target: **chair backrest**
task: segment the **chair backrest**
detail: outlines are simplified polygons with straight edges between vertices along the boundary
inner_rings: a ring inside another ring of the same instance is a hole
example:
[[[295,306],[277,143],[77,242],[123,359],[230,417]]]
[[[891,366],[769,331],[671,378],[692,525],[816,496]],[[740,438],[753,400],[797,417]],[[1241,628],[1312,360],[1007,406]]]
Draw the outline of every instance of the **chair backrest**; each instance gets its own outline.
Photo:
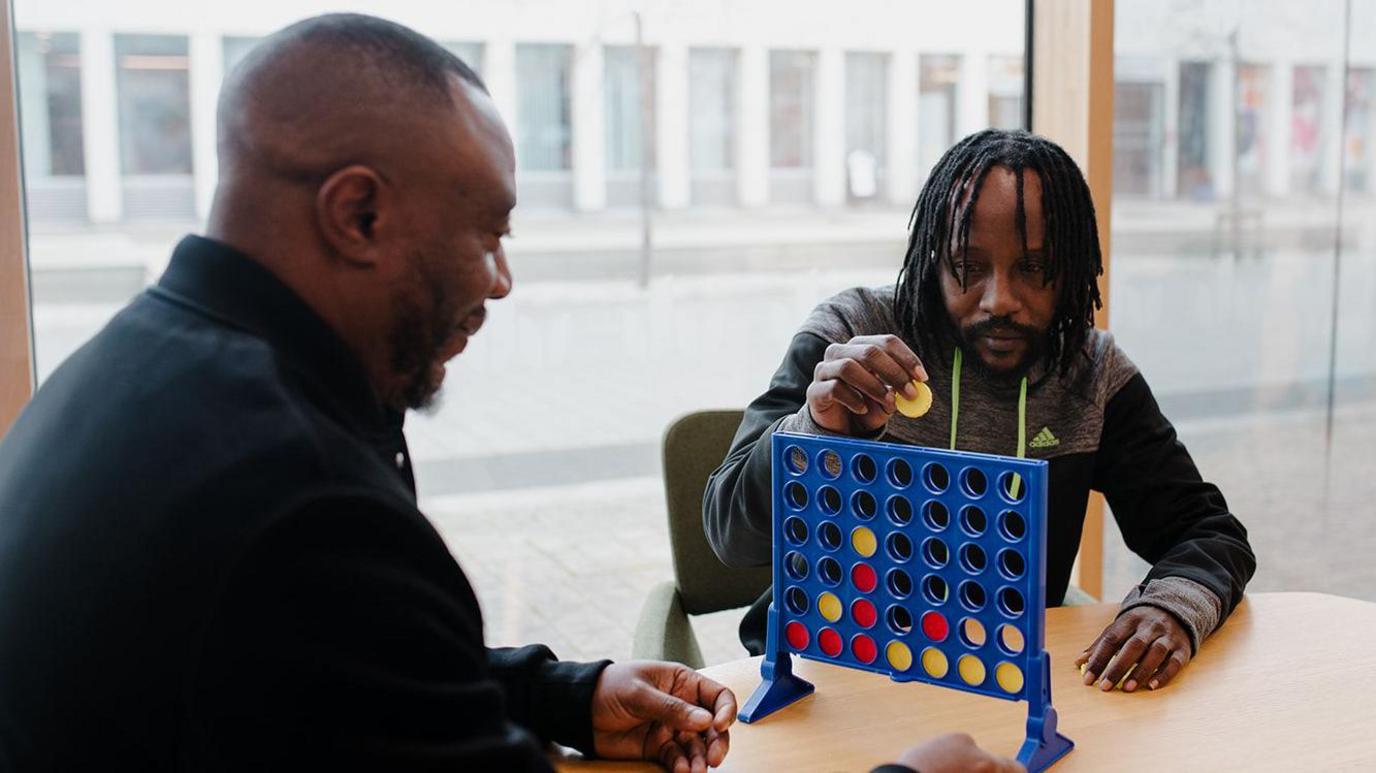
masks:
[[[741,569],[727,567],[716,556],[706,539],[702,515],[704,494],[708,478],[724,459],[743,416],[743,411],[695,411],[676,420],[666,429],[663,442],[663,468],[672,557],[676,581],[685,611],[690,614],[702,614],[746,606],[755,601],[770,584],[772,572],[769,566]]]

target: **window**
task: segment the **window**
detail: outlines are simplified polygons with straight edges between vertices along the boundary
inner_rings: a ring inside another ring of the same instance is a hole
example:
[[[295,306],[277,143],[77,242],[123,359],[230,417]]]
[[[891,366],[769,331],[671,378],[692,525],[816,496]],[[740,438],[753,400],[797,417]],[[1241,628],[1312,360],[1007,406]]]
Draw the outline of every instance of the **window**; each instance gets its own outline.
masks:
[[[1213,140],[1211,109],[1217,99],[1212,90],[1213,71],[1211,63],[1185,61],[1180,64],[1179,74],[1178,143],[1178,194],[1184,198],[1207,199],[1214,195],[1212,156],[1222,151],[1215,149],[1211,152]]]
[[[84,160],[81,94],[81,66],[78,35],[68,33],[27,33],[19,36],[18,55],[21,62],[21,97],[24,101],[24,160],[26,173],[31,177],[83,176]]]
[[[1320,193],[1324,189],[1326,147],[1325,142],[1331,133],[1325,125],[1325,69],[1320,66],[1300,66],[1294,68],[1289,151],[1291,172],[1290,191],[1295,192]]]
[[[734,123],[736,115],[736,56],[734,51],[727,49],[693,49],[690,54],[690,155],[692,169],[696,172],[719,172],[733,169],[735,165],[735,136]]]
[[[1351,190],[1361,193],[1373,192],[1373,165],[1376,161],[1376,69],[1368,67],[1354,67],[1349,69],[1346,93],[1346,117],[1343,142],[1345,185]]]
[[[960,56],[953,55],[923,55],[920,60],[919,91],[919,168],[923,177],[957,139],[956,132],[961,64]]]
[[[654,52],[648,49],[644,50],[628,46],[612,46],[606,48],[604,56],[605,158],[608,169],[617,171],[638,170],[644,162],[653,165],[652,156],[654,128]]]
[[[872,200],[879,196],[882,190],[883,171],[887,160],[886,149],[887,117],[887,57],[881,54],[865,53],[847,53],[846,58],[846,152],[848,193],[851,200]]]
[[[771,51],[770,56],[770,151],[771,167],[778,169],[811,169],[813,162],[814,140],[814,85],[815,55],[809,52],[785,51]]]
[[[989,61],[988,125],[995,128],[1012,129],[1025,128],[1023,95],[1024,85],[1024,63],[1022,57],[994,56]]]
[[[1271,132],[1267,122],[1271,96],[1269,65],[1244,64],[1237,67],[1236,107],[1235,127],[1237,182],[1239,193],[1252,196],[1260,196],[1266,193],[1269,145],[1271,141]]]
[[[125,176],[144,175],[190,174],[192,170],[189,88],[189,61],[186,38],[181,36],[117,35],[115,41],[122,169]]]
[[[517,46],[516,53],[517,82],[520,86],[517,111],[517,160],[522,169],[537,171],[567,170],[571,168],[571,118],[570,87],[571,47],[566,45],[531,44]]]
[[[626,657],[645,589],[670,576],[659,465],[661,433],[675,417],[689,411],[746,404],[766,387],[787,343],[815,303],[846,287],[893,282],[920,173],[964,131],[983,126],[994,78],[973,78],[961,97],[963,70],[983,71],[990,55],[1018,56],[1024,41],[1023,0],[988,0],[978,8],[912,3],[846,5],[800,0],[786,9],[798,24],[755,24],[756,4],[606,3],[584,0],[467,0],[459,7],[416,3],[404,14],[377,0],[349,8],[401,20],[435,39],[481,73],[515,147],[518,202],[508,249],[517,290],[489,307],[488,323],[449,369],[446,398],[437,410],[407,418],[422,507],[451,545],[480,595],[493,645],[539,640],[566,658]],[[23,97],[54,109],[21,114],[29,170],[52,160],[52,176],[26,187],[37,365],[40,382],[161,272],[179,235],[205,230],[192,191],[207,193],[215,165],[213,114],[222,80],[266,35],[308,13],[265,0],[242,0],[228,16],[167,0],[119,0],[116,28],[81,0],[13,0],[31,54],[18,63]],[[695,622],[709,661],[738,655],[734,620]],[[639,204],[641,161],[651,163],[648,218],[626,209]],[[59,137],[54,128],[59,112],[80,126]],[[605,600],[600,609],[569,603],[570,594]],[[51,54],[33,54],[46,33]],[[637,42],[654,54],[642,66]]]

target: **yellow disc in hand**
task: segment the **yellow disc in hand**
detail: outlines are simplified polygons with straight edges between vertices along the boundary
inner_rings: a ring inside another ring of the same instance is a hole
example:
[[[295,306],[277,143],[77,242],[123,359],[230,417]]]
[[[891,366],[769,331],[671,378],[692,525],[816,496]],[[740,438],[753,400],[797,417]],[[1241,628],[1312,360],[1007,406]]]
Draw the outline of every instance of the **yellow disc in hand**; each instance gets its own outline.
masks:
[[[912,384],[917,393],[916,398],[910,400],[901,393],[896,394],[895,400],[898,411],[905,416],[911,418],[918,418],[924,415],[930,410],[933,400],[933,396],[931,390],[926,383],[914,380]]]

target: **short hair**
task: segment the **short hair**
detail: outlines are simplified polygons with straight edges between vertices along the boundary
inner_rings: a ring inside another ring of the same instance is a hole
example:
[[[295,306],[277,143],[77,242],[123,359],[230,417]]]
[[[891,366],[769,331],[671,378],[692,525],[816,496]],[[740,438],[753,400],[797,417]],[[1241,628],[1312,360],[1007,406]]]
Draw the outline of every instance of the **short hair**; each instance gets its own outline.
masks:
[[[357,53],[376,68],[379,75],[400,88],[419,86],[436,94],[449,97],[449,75],[455,75],[487,94],[487,88],[478,74],[457,56],[430,38],[406,26],[370,15],[351,13],[322,14],[285,27],[276,35],[280,40],[322,45],[334,49]]]
[[[1069,371],[1093,326],[1095,310],[1102,306],[1097,280],[1103,269],[1094,205],[1085,178],[1069,155],[1057,143],[1025,131],[986,129],[962,139],[939,159],[920,193],[910,217],[910,237],[904,264],[899,276],[893,305],[896,322],[912,342],[933,346],[945,335],[958,340],[941,294],[938,271],[944,268],[965,287],[967,276],[954,268],[951,247],[953,239],[959,252],[968,246],[970,224],[982,185],[991,167],[1004,166],[1016,175],[1017,223],[1025,252],[1027,239],[1023,170],[1034,171],[1040,182],[1047,268],[1043,283],[1060,280],[1057,304],[1049,332],[1047,356],[1064,373]]]

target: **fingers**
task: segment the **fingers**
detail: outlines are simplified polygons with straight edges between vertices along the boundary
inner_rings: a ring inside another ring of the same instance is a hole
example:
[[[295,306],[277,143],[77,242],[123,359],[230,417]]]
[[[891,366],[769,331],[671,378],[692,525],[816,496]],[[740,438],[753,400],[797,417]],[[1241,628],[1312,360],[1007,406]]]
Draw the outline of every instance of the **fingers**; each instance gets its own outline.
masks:
[[[626,706],[637,716],[649,720],[659,722],[674,730],[695,732],[702,732],[713,726],[713,714],[706,709],[692,704],[676,696],[660,690],[647,683],[642,683],[627,697]]]
[[[717,767],[722,764],[729,750],[729,731],[719,731],[714,728],[706,733],[707,745],[707,762],[710,767]]]
[[[665,769],[674,773],[691,773],[691,762],[682,747],[671,738],[661,745],[656,756],[659,762]]]
[[[835,359],[827,358],[818,363],[814,370],[814,383],[835,381],[843,383],[862,395],[887,407],[893,404],[893,390],[902,387],[912,390],[910,381],[903,381],[898,385],[893,385],[891,381],[883,380],[869,366],[854,358],[843,356]],[[897,366],[890,361],[889,365],[897,372]]]
[[[1157,672],[1161,665],[1171,653],[1171,647],[1166,637],[1159,637],[1151,642],[1135,668],[1129,675],[1123,686],[1123,691],[1132,692],[1142,685],[1147,684],[1147,679]]]
[[[1119,618],[1105,629],[1091,646],[1087,656],[1082,656],[1086,665],[1084,684],[1089,686],[1095,682],[1131,634],[1134,627],[1128,618]]]
[[[706,773],[708,767],[706,746],[702,735],[694,733],[679,733],[677,740],[678,744],[689,761],[691,773]]]
[[[853,345],[874,345],[879,347],[903,369],[907,380],[915,379],[921,381],[929,380],[925,367],[917,356],[900,337],[893,335],[877,335],[875,336],[864,336],[853,338],[849,343]]]
[[[1104,672],[1099,684],[1101,690],[1110,691],[1124,679],[1132,667],[1136,665],[1151,643],[1147,635],[1139,632],[1131,637],[1120,649],[1110,664]]]
[[[694,672],[691,678],[696,681],[697,703],[701,706],[708,707],[713,713],[712,727],[723,733],[734,723],[738,712],[736,697],[730,689],[711,679]]]
[[[1153,690],[1163,687],[1173,679],[1188,662],[1190,656],[1187,652],[1188,643],[1185,648],[1180,648],[1173,651],[1161,669],[1148,681],[1148,687]]]

